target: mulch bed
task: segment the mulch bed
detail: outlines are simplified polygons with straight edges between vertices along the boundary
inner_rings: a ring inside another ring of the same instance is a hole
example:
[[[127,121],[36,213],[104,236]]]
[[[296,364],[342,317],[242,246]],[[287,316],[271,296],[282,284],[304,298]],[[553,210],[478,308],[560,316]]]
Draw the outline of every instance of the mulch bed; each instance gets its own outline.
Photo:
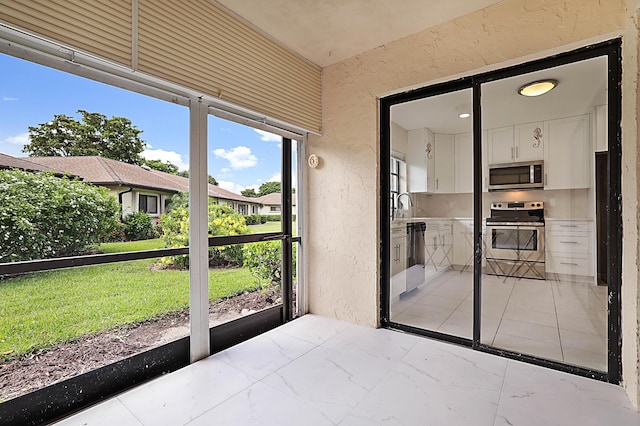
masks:
[[[180,338],[189,335],[189,316],[188,309],[181,312],[169,314],[138,324],[120,327],[92,335],[82,337],[72,342],[68,342],[46,350],[26,355],[0,364],[0,402],[20,396],[62,380],[84,373]],[[214,302],[210,306],[210,325],[216,325],[274,305],[274,301],[267,295],[258,290]]]

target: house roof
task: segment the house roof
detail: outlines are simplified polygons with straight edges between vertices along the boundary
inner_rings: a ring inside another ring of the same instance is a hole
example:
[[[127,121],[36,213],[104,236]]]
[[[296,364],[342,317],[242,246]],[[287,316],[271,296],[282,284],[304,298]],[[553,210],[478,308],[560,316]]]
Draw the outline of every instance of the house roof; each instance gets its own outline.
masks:
[[[0,169],[4,169],[15,168],[21,169],[29,171],[52,171],[52,169],[46,166],[35,163],[26,159],[14,157],[6,154],[0,153]]]
[[[96,156],[80,156],[76,157],[69,156],[65,157],[29,157],[29,161],[56,171],[74,174],[93,184],[107,186],[127,186],[171,192],[187,192],[189,179],[187,178],[110,159]],[[241,202],[256,203],[254,199],[245,197],[214,185],[209,184],[208,193],[210,197],[218,198]]]
[[[281,193],[272,193],[254,199],[261,204],[266,205],[281,205]],[[296,196],[294,193],[292,196],[292,204],[296,206]]]

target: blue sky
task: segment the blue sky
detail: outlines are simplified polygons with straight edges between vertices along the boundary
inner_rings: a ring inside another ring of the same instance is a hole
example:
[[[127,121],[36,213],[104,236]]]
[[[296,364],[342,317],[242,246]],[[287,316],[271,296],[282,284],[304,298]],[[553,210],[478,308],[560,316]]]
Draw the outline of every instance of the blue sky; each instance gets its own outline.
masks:
[[[28,140],[28,127],[48,122],[58,113],[81,119],[76,111],[80,109],[101,113],[107,116],[122,116],[131,120],[134,125],[143,131],[141,137],[147,144],[147,149],[143,154],[146,158],[167,160],[183,169],[188,169],[189,116],[188,108],[117,88],[6,55],[0,53],[0,143],[0,152],[19,157],[28,156],[20,151]],[[265,181],[280,180],[281,140],[279,136],[210,116],[208,123],[208,172],[219,181],[220,186],[238,193],[245,188],[257,188]]]

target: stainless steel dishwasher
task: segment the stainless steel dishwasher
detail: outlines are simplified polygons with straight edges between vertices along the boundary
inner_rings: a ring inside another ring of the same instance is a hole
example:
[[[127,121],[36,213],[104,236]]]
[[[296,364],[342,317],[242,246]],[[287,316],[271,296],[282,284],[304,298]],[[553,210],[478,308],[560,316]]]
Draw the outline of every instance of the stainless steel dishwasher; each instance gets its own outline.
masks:
[[[407,222],[407,241],[406,282],[406,292],[410,292],[420,285],[424,283],[425,277],[424,267],[425,261],[425,240],[426,222]]]

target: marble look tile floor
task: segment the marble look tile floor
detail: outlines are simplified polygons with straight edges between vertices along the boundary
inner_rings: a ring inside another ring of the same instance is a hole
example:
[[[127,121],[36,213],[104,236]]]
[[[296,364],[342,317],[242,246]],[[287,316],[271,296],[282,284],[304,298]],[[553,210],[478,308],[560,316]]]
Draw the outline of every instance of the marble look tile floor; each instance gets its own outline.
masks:
[[[170,374],[163,376],[59,422],[60,426],[83,425],[301,425],[485,425],[600,425],[640,425],[640,414],[634,410],[621,387],[486,354],[450,344],[390,330],[368,328],[314,315],[307,315],[276,329]]]
[[[607,287],[551,280],[540,280],[482,275],[481,342],[488,345],[601,371],[607,371]],[[469,271],[447,270],[416,290],[391,305],[391,321],[472,339],[473,298],[473,274]]]

